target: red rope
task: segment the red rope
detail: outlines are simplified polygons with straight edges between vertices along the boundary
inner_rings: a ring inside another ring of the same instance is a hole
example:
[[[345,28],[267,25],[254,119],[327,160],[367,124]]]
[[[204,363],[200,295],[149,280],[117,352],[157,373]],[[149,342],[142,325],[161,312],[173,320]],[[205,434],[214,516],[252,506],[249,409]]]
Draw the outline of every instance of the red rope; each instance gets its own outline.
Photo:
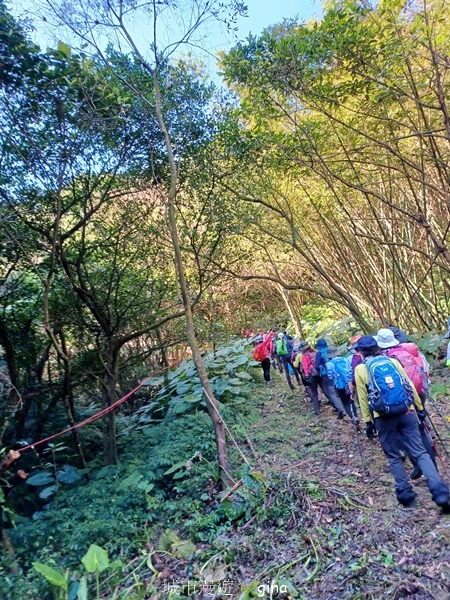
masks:
[[[162,373],[170,367],[167,367],[159,371],[144,379],[137,387],[115,402],[98,413],[95,414],[83,421],[60,432],[34,443],[17,450],[22,453],[27,450],[32,449],[37,446],[54,439],[64,434],[90,423],[105,415],[116,408],[128,399],[146,383],[151,378]]]

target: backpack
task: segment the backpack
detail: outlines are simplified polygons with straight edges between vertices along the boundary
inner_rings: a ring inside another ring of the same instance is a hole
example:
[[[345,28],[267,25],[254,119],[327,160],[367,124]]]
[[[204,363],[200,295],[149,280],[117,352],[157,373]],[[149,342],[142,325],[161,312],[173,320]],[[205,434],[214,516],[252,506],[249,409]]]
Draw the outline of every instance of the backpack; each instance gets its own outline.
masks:
[[[257,345],[254,349],[252,355],[254,360],[261,362],[270,356],[271,352],[271,346],[272,340],[271,336],[268,336],[267,339]]]
[[[335,389],[348,389],[348,384],[352,378],[351,360],[352,356],[351,355],[348,357],[336,357],[332,359],[327,362],[327,372],[329,377],[333,378]],[[328,370],[328,365],[331,365],[331,376]]]
[[[320,364],[319,373],[315,373],[321,376],[326,376],[327,374],[327,367],[326,365],[328,361],[327,355],[328,353],[328,349],[327,347],[317,351],[321,353],[325,361],[325,364],[323,363]]]
[[[286,341],[283,339],[279,339],[276,343],[276,352],[280,357],[285,356],[289,353],[288,352]]]
[[[419,394],[425,390],[423,373],[422,373],[417,361],[413,355],[406,349],[400,346],[398,346],[387,350],[387,356],[396,358],[403,367],[408,377]]]
[[[393,360],[386,356],[381,355],[373,357],[368,357],[363,361],[367,366],[369,377],[369,383],[367,384],[368,394],[368,401],[370,410],[387,416],[398,415],[406,413],[414,402],[414,394],[411,386],[409,382],[398,370]]]
[[[305,352],[302,357],[302,367],[303,373],[306,378],[317,375],[317,370],[316,372],[315,366],[316,352]]]

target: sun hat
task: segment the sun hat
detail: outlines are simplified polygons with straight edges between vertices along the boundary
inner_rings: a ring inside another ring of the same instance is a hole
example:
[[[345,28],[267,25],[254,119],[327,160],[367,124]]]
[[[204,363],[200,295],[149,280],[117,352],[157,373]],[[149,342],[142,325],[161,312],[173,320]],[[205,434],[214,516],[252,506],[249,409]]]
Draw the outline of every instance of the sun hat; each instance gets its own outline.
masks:
[[[377,347],[378,345],[377,340],[374,336],[368,335],[363,335],[358,341],[358,349],[360,350],[364,350]]]
[[[394,335],[395,339],[397,339],[399,343],[404,343],[408,342],[406,333],[400,330],[396,327],[391,325],[388,329],[392,331]]]
[[[376,340],[379,347],[384,349],[393,347],[399,345],[400,342],[396,339],[392,330],[388,329],[380,329],[375,337]]]
[[[334,346],[328,346],[328,351],[327,356],[330,360],[331,359],[336,357],[340,355],[339,354],[338,349]]]
[[[283,339],[285,336],[283,332],[279,332],[277,337],[280,339]]]
[[[321,348],[319,349],[325,348],[328,346],[327,341],[323,338],[319,338],[316,344],[316,348]]]
[[[359,340],[362,336],[359,334],[356,335],[349,339],[350,345],[348,346],[348,350],[356,350],[358,346],[358,342]]]

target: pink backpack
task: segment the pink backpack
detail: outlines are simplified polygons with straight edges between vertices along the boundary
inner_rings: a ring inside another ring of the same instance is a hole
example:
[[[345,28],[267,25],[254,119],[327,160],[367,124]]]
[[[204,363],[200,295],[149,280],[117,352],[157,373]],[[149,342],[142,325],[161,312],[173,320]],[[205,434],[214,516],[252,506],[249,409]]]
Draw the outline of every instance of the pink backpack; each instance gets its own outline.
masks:
[[[387,356],[396,358],[403,367],[408,377],[411,381],[419,394],[425,389],[423,376],[422,375],[421,370],[416,359],[406,348],[402,347],[403,344],[387,350]],[[407,345],[413,345],[412,343]]]

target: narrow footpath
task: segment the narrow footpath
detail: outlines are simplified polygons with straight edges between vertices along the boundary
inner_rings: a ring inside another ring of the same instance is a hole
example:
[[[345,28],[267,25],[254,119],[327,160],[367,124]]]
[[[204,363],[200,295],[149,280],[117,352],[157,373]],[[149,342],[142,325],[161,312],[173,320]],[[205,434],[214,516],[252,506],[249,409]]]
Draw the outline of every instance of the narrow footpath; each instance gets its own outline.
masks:
[[[329,404],[322,402],[322,414],[315,417],[301,387],[291,392],[282,377],[275,374],[273,387],[258,389],[254,405],[259,415],[248,419],[246,426],[247,449],[257,456],[256,467],[270,484],[264,501],[267,512],[277,514],[273,507],[291,497],[291,511],[266,527],[256,526],[251,520],[227,535],[223,542],[233,550],[234,577],[247,584],[249,595],[256,582],[267,586],[276,579],[290,585],[292,596],[312,600],[378,600],[383,599],[446,600],[450,599],[450,517],[443,515],[433,503],[423,478],[413,484],[418,494],[416,508],[404,509],[397,504],[388,465],[377,440],[368,440],[363,432],[358,435],[367,472],[363,468],[353,426],[347,417],[342,421],[336,420],[336,413]],[[427,409],[446,447],[450,450],[450,434],[443,421],[430,404]],[[443,416],[450,414],[449,398],[439,397],[438,405]],[[436,441],[446,467],[450,472],[450,463],[441,445]],[[434,376],[434,382],[450,384],[446,369],[445,376]],[[437,465],[445,479],[450,480],[442,465]],[[407,460],[407,470],[413,469]]]

